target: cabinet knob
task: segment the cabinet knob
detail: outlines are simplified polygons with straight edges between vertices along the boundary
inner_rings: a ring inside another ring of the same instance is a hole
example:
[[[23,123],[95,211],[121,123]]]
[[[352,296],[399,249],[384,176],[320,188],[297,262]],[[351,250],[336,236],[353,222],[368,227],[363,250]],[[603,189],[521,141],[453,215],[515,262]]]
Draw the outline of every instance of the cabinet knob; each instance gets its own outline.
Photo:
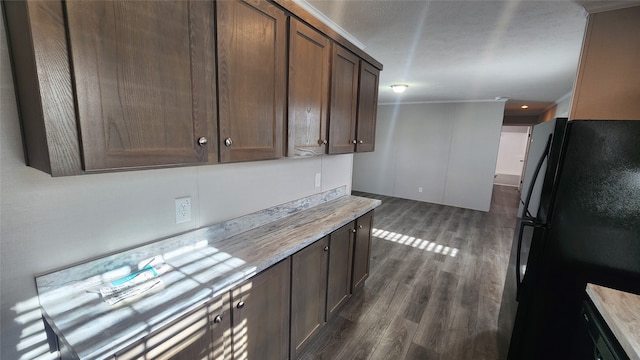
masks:
[[[363,227],[364,226],[360,225],[359,224],[358,229],[362,229]]]
[[[216,316],[214,319],[214,323],[221,323],[222,321],[222,316],[220,315]]]
[[[324,251],[328,251],[329,250],[329,246],[325,246],[324,249]]]
[[[356,140],[352,140],[352,144],[356,144],[358,142]]]
[[[238,309],[242,309],[245,305],[245,302],[244,301],[240,301],[236,306]]]
[[[226,144],[224,145],[228,147],[230,146],[234,143],[233,142],[231,138],[226,138],[224,142]]]
[[[356,233],[357,231],[355,228],[351,230],[352,233]]]
[[[328,142],[327,140],[319,139],[318,141],[318,145],[320,145],[327,144]]]
[[[326,139],[322,141],[324,145],[325,143],[325,146],[328,142]]]
[[[208,143],[208,139],[207,138],[203,136],[204,137],[200,137],[197,141],[198,145],[203,146],[204,146]]]
[[[360,139],[359,144],[363,144],[364,142],[365,141],[361,140]]]

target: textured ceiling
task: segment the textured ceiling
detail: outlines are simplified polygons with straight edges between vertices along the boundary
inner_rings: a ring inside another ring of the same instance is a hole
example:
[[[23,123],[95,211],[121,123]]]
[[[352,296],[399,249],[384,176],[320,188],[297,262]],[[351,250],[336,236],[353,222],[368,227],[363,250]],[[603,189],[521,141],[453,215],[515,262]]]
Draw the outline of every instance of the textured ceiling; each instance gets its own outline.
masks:
[[[309,4],[365,45],[364,50],[385,66],[380,78],[379,103],[441,101],[465,101],[488,100],[498,97],[514,99],[507,104],[517,105],[522,101],[536,103],[535,112],[561,98],[572,90],[585,28],[587,14],[582,6],[568,0],[468,1],[324,0],[306,0]],[[395,83],[405,83],[410,86],[403,95],[394,94],[389,87]]]

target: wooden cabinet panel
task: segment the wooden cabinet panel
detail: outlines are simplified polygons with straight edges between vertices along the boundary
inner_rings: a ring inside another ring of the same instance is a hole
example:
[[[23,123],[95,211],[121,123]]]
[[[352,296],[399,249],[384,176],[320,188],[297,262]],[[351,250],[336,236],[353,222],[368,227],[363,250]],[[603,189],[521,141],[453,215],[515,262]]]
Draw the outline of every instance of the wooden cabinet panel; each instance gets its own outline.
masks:
[[[302,349],[308,344],[310,339],[318,332],[324,323],[325,319],[328,249],[329,238],[325,237],[292,255],[291,312],[291,358],[296,358]]]
[[[349,297],[351,293],[351,278],[353,259],[353,243],[355,232],[355,222],[352,222],[331,233],[329,245],[329,259],[327,289],[326,321],[328,321],[336,315],[339,308]]]
[[[374,151],[378,93],[379,75],[380,71],[366,62],[361,60],[360,63],[359,82],[358,101],[357,128],[357,137],[356,152],[367,152]]]
[[[306,156],[321,155],[325,153],[328,135],[327,122],[329,103],[329,90],[331,51],[330,40],[307,25],[293,18],[290,20],[289,39],[289,68],[288,141],[287,156]]]
[[[232,290],[232,302],[234,306],[232,310],[233,322],[232,336],[233,356],[235,360],[259,359],[288,359],[289,351],[290,272],[291,260],[288,258],[250,279]]]
[[[85,171],[207,162],[209,152],[215,153],[215,96],[213,24],[213,9],[211,3],[199,1],[186,2],[180,1],[146,2],[140,1],[66,1],[65,5],[74,83],[84,165]],[[209,143],[202,145],[198,144],[199,137],[206,137]]]
[[[116,354],[115,358],[119,360],[141,360],[152,359],[191,360],[196,359],[201,360],[208,359],[217,360],[230,359],[230,313],[229,294],[224,294],[210,303],[184,317],[123,351]],[[214,319],[220,315],[220,321],[215,323]]]
[[[82,173],[82,164],[74,104],[73,92],[67,44],[63,4],[58,1],[5,1],[3,5],[5,16],[18,102],[24,135],[24,143],[28,165],[55,176],[77,175]]]
[[[231,321],[231,312],[230,293],[228,292],[213,300],[208,307],[210,316],[211,330],[212,331],[209,355],[210,355],[209,359],[218,360],[228,360],[232,359],[231,352],[232,354]]]
[[[359,67],[359,58],[352,53],[338,45],[333,44],[332,72],[331,97],[331,104],[329,122],[329,154],[349,153],[354,152],[356,139],[356,120]]]
[[[354,248],[353,271],[352,292],[362,286],[369,274],[370,262],[371,235],[373,220],[373,211],[371,211],[357,219],[356,224],[356,232]]]
[[[286,53],[287,49],[286,18],[285,13],[265,0],[229,0],[216,2],[217,16],[217,31],[219,118],[220,162],[228,162],[279,158],[284,154],[284,107],[286,96]]]

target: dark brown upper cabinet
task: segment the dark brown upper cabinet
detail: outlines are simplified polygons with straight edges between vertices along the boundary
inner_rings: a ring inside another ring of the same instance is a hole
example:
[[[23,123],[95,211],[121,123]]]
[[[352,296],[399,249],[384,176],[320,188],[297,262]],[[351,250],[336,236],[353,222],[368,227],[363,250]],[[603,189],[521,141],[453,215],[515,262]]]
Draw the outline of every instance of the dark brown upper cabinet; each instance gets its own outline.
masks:
[[[289,77],[288,108],[288,139],[287,156],[299,157],[321,155],[325,153],[328,140],[327,120],[329,105],[329,90],[331,51],[330,40],[307,25],[291,17],[289,33]]]
[[[380,71],[378,69],[366,62],[361,60],[360,63],[358,101],[357,126],[356,138],[357,142],[356,147],[356,152],[367,152],[374,151],[376,122],[379,76]]]
[[[106,1],[53,0],[45,1],[26,0],[3,2],[27,164],[55,176],[75,175],[96,172],[270,159],[287,155],[292,157],[372,151],[375,132],[378,75],[382,65],[288,0],[163,1],[155,2],[122,0]]]
[[[216,2],[217,16],[217,37],[220,162],[230,162],[269,159],[282,157],[284,153],[284,136],[285,132],[284,109],[286,97],[287,43],[286,24],[287,18],[282,10],[264,0],[229,0]]]
[[[7,3],[8,25],[29,165],[56,176],[108,170],[216,162],[216,104],[213,8],[211,3],[196,1],[135,2],[125,1],[90,1],[42,2],[29,1]]]
[[[355,149],[356,139],[356,128],[357,102],[359,71],[359,59],[356,55],[336,44],[333,45],[332,69],[331,100],[329,123],[329,154],[353,153]]]

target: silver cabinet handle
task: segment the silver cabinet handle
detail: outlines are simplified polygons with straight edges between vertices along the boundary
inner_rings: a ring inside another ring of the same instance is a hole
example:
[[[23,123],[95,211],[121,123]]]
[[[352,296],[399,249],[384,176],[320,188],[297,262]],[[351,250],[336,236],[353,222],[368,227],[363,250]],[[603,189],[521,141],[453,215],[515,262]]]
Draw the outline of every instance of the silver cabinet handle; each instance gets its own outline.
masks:
[[[329,246],[325,246],[324,249],[324,251],[328,251],[329,250]]]
[[[358,142],[356,140],[352,140],[352,144],[356,144]]]
[[[214,319],[214,323],[221,323],[222,321],[222,316],[220,315],[216,316]]]
[[[326,139],[322,141],[324,143],[322,144],[327,144],[328,142]]]
[[[363,227],[364,226],[360,225],[359,224],[358,229],[362,229]]]
[[[226,138],[224,142],[226,144],[224,145],[228,147],[231,146],[233,144],[233,140],[230,138]]]
[[[364,142],[365,141],[361,140],[360,139],[359,144],[363,144]]]
[[[353,232],[351,233],[355,233],[358,231],[355,229],[350,230]]]
[[[208,139],[207,138],[203,136],[204,137],[200,137],[197,141],[198,145],[203,146],[204,146],[208,143]]]
[[[325,139],[326,140],[320,139],[318,141],[318,145],[328,144],[327,143],[329,142]]]
[[[245,306],[245,302],[244,301],[240,301],[240,303],[239,301],[236,307],[239,309],[241,309]]]

